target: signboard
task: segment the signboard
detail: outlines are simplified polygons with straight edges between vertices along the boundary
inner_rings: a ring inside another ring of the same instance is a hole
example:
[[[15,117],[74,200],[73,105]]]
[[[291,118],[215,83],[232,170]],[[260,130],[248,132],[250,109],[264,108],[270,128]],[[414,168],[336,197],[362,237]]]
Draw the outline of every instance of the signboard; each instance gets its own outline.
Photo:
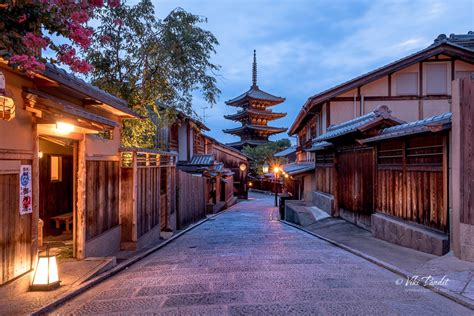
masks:
[[[32,213],[32,176],[31,165],[21,165],[20,170],[20,188],[19,203],[20,215]]]

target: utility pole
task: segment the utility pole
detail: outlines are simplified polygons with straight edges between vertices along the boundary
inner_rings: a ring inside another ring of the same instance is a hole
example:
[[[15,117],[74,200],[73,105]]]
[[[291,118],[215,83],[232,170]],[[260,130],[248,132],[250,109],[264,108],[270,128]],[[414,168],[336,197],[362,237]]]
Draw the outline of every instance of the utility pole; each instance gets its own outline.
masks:
[[[206,115],[206,109],[208,109],[208,107],[203,107],[201,108],[203,111],[203,123],[206,123],[207,116]]]

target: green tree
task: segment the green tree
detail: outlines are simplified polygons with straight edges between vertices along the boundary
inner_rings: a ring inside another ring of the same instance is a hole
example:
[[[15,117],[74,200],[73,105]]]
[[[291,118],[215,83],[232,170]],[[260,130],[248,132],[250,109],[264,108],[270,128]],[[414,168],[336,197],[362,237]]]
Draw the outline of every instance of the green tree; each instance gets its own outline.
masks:
[[[217,98],[220,92],[216,84],[215,74],[220,67],[210,62],[211,55],[215,53],[218,42],[212,33],[201,28],[201,24],[207,22],[205,18],[187,12],[180,8],[175,9],[163,20],[156,19],[153,5],[150,0],[143,0],[133,6],[122,5],[114,10],[102,8],[97,16],[100,22],[96,35],[99,40],[87,50],[87,59],[94,67],[91,77],[93,83],[103,89],[128,101],[131,108],[147,119],[141,120],[129,120],[124,123],[122,139],[125,146],[153,147],[158,148],[160,143],[159,138],[160,129],[172,120],[176,108],[189,115],[193,114],[192,107],[192,94],[197,90],[201,91],[205,100],[212,105],[216,103]]]
[[[254,174],[263,174],[262,167],[266,161],[269,165],[269,166],[280,165],[286,162],[284,158],[274,157],[274,154],[283,150],[291,146],[291,141],[288,139],[282,139],[277,141],[254,147],[246,146],[243,148],[243,152],[254,160],[251,161],[250,168]]]

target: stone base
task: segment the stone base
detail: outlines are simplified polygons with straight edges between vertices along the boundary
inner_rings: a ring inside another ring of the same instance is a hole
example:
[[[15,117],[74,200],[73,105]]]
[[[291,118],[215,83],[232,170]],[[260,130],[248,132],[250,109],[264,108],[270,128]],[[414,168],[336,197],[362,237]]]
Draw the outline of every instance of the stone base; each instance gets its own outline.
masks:
[[[345,220],[358,226],[367,230],[371,231],[371,215],[358,213],[350,211],[340,208],[339,211],[339,216]]]
[[[461,253],[461,259],[463,260],[470,261],[474,262],[474,225],[465,224],[461,223],[460,226],[460,231]]]
[[[161,238],[161,234],[160,225],[158,224],[148,232],[139,238],[136,242],[132,241],[124,242],[121,243],[121,250],[135,251],[151,245],[159,243]]]
[[[119,251],[120,250],[121,234],[121,227],[122,226],[118,225],[95,237],[90,240],[86,241],[85,248],[85,257],[103,257],[111,255]]]
[[[312,194],[312,202],[315,206],[324,211],[328,214],[332,216],[335,214],[333,214],[334,202],[334,196],[329,194],[324,193],[319,191],[313,191]]]
[[[441,256],[445,254],[449,251],[449,244],[448,235],[443,233],[437,232],[425,227],[379,213],[376,213],[371,215],[372,225],[372,233],[374,237],[402,246],[435,255]]]
[[[306,204],[304,201],[286,200],[285,203],[285,214],[284,219],[289,222],[305,227],[315,223],[316,221],[312,213],[306,210]]]

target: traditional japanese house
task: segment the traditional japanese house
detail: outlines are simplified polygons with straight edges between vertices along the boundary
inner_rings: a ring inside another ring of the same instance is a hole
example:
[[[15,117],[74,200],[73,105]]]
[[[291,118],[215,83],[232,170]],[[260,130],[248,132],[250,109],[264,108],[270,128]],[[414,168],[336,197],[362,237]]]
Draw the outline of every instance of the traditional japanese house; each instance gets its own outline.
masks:
[[[268,122],[287,116],[286,113],[277,113],[267,108],[284,102],[285,98],[277,97],[266,92],[260,89],[257,84],[257,76],[256,53],[254,49],[254,56],[252,76],[252,85],[248,91],[233,99],[226,101],[226,105],[241,108],[237,113],[223,116],[227,119],[240,122],[241,126],[236,128],[232,128],[223,130],[224,133],[235,135],[240,137],[240,141],[226,144],[240,150],[245,146],[256,146],[270,142],[268,136],[284,132],[288,129],[269,126]]]
[[[449,150],[452,140],[448,132],[449,124],[444,122],[452,110],[452,80],[469,76],[474,70],[474,33],[440,36],[427,48],[311,97],[306,102],[290,129],[289,134],[298,136],[298,158],[315,160],[315,191],[310,202],[319,206],[333,216],[341,216],[371,230],[378,237],[423,251],[439,254],[446,253],[449,228],[451,202],[448,186],[449,171],[453,163]],[[394,127],[372,126],[367,130],[338,135],[348,127],[356,123],[366,124],[365,119],[381,110],[380,104],[388,106]]]
[[[38,251],[38,242],[47,243],[50,236],[57,241],[69,240],[73,257],[104,256],[119,250],[121,234],[119,216],[120,202],[120,128],[123,119],[137,118],[136,114],[130,110],[125,102],[79,79],[52,65],[47,65],[43,73],[29,77],[7,66],[6,60],[0,59],[1,82],[0,97],[0,199],[1,226],[0,240],[1,264],[0,283],[4,283],[30,270],[35,264]]]

